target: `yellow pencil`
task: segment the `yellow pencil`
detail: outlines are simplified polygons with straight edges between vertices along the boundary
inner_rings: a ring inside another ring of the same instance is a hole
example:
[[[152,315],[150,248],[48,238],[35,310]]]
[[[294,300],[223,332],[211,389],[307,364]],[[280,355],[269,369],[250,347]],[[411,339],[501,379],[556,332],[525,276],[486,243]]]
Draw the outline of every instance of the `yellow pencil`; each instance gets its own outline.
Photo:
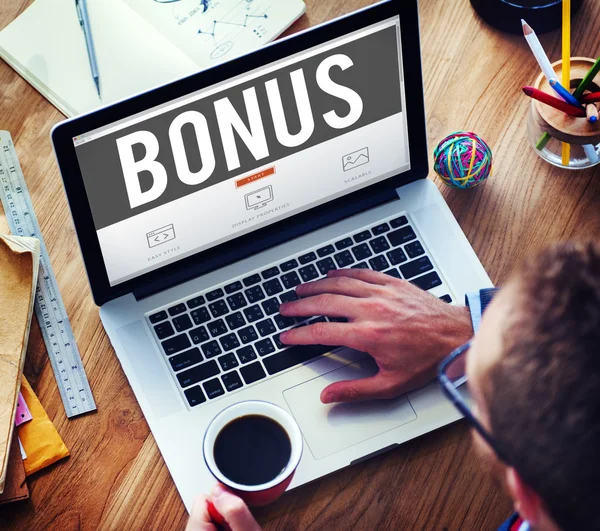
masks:
[[[562,41],[562,84],[566,89],[570,91],[571,79],[570,80],[571,36],[571,0],[563,0]],[[562,162],[563,166],[568,166],[570,159],[570,144],[566,143],[562,143]]]

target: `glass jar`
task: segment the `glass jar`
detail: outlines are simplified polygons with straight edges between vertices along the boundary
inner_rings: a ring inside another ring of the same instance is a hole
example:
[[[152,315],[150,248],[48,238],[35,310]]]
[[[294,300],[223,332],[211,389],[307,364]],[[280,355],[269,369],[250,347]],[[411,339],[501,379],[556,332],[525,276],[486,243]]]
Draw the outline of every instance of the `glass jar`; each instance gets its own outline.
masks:
[[[600,121],[592,124],[585,118],[571,117],[561,111],[536,100],[532,99],[527,124],[527,133],[528,139],[534,150],[541,158],[558,167],[573,169],[584,169],[600,164]],[[595,60],[587,58],[573,58],[571,65],[571,90],[576,89],[581,80],[593,65]],[[554,96],[557,96],[542,73],[536,81],[534,87]],[[568,165],[564,165],[562,159],[563,143],[569,144],[570,157]],[[562,61],[557,61],[553,66],[560,81],[562,74]],[[588,89],[594,92],[600,91],[598,75]]]

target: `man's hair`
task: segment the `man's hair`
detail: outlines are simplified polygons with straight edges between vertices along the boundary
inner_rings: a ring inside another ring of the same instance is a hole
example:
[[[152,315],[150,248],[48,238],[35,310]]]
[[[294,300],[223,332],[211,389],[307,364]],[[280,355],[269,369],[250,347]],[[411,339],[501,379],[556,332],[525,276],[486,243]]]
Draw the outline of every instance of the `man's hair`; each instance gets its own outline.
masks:
[[[552,518],[563,530],[600,529],[600,338],[600,244],[563,243],[553,246],[525,263],[515,278],[512,287],[518,292],[514,307],[514,312],[503,333],[503,354],[501,360],[491,369],[488,405],[492,432],[500,448],[525,482],[539,494]]]

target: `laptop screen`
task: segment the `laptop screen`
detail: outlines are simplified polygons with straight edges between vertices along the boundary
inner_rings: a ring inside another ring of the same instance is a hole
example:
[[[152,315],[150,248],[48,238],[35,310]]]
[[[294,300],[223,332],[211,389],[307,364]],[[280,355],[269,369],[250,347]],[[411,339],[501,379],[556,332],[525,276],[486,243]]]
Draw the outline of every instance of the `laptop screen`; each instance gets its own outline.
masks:
[[[111,287],[370,185],[410,169],[399,17],[395,17],[268,65],[79,136],[73,141]]]

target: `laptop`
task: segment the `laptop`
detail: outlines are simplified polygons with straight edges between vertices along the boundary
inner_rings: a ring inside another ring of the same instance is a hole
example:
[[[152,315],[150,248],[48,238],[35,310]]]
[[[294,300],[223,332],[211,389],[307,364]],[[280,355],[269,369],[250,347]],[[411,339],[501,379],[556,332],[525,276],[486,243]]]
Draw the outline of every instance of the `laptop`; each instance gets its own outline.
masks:
[[[306,447],[291,488],[368,458],[459,419],[459,415],[434,383],[393,400],[323,406],[318,397],[329,383],[373,375],[377,367],[368,355],[350,349],[318,346],[286,347],[278,337],[283,330],[338,318],[311,316],[298,320],[279,315],[280,302],[296,299],[296,285],[319,279],[335,268],[370,268],[414,284],[449,303],[462,303],[466,294],[492,284],[436,186],[429,179],[416,0],[388,0],[279,41],[247,55],[57,125],[52,132],[52,140],[71,209],[90,284],[104,326],[188,510],[196,494],[208,491],[214,482],[202,458],[202,441],[208,423],[224,408],[243,400],[266,400],[292,413],[301,429]]]

